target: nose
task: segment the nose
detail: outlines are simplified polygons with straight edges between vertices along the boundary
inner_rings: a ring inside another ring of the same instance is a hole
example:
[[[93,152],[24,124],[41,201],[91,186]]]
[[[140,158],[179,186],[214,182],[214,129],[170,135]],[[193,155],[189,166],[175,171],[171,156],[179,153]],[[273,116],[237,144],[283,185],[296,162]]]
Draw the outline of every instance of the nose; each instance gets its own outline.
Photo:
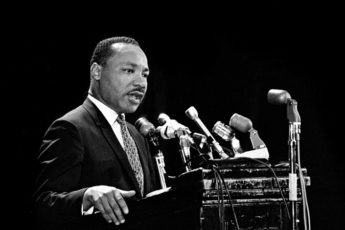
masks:
[[[137,74],[134,80],[134,85],[139,87],[143,87],[146,88],[147,86],[147,78],[143,76],[141,75],[143,74]]]

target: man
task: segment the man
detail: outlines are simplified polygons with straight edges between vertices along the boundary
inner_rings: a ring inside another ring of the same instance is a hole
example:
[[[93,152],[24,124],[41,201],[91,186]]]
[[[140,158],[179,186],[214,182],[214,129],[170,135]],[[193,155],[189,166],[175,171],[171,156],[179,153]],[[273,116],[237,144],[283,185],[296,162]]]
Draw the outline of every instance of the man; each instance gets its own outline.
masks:
[[[156,184],[156,173],[147,142],[134,126],[124,120],[124,114],[135,112],[145,96],[149,71],[147,58],[137,41],[128,37],[113,37],[102,41],[98,43],[93,53],[90,64],[90,81],[89,94],[83,104],[52,123],[45,135],[40,149],[39,160],[41,168],[37,181],[37,189],[34,196],[35,200],[34,210],[37,224],[42,228],[53,229],[107,229],[125,223],[125,218],[129,211],[127,199],[140,199],[148,193],[157,189]],[[103,218],[91,218],[99,215]]]

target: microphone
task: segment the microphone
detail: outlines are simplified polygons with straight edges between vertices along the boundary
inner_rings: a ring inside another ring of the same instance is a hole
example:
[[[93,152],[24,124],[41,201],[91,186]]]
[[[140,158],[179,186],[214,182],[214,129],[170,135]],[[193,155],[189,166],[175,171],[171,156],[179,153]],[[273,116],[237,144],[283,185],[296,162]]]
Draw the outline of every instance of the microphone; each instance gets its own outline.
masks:
[[[214,148],[223,160],[230,157],[226,154],[225,153],[223,149],[203,123],[198,116],[198,113],[196,109],[192,106],[190,108],[185,111],[185,114],[198,125],[201,130],[203,131],[207,138],[207,141],[211,143]]]
[[[245,133],[249,132],[250,136],[250,139],[253,149],[256,149],[265,148],[266,146],[262,140],[260,138],[257,131],[254,129],[252,123],[250,119],[236,113],[234,113],[231,117],[228,125],[234,128],[243,133]]]
[[[206,138],[207,139],[205,135],[199,133],[195,133],[195,131],[192,135],[193,139],[198,141],[195,141],[199,143],[198,147],[200,148],[198,149],[202,149],[206,143],[207,146],[207,142]]]
[[[231,140],[233,137],[235,135],[233,130],[228,126],[219,121],[217,121],[213,127],[212,132],[216,134],[220,137],[225,141],[231,141]]]
[[[236,138],[235,133],[231,128],[230,126],[226,125],[219,121],[217,121],[213,127],[212,132],[216,134],[225,141],[230,143],[234,154],[243,152],[238,139]]]
[[[148,137],[155,147],[158,147],[159,144],[158,139],[158,135],[159,133],[151,122],[149,122],[145,117],[141,117],[135,122],[135,126],[143,136]]]
[[[170,118],[167,114],[163,113],[161,113],[158,117],[158,122],[161,126],[157,127],[158,132],[159,130],[160,136],[164,139],[169,139],[177,137],[179,140],[179,142],[181,154],[182,159],[185,165],[185,168],[187,172],[191,170],[191,157],[190,148],[191,144],[194,144],[194,140],[192,139],[190,135],[191,133],[189,129],[185,126],[179,123],[175,120]]]
[[[287,104],[288,102],[291,98],[290,94],[287,91],[279,89],[271,89],[268,91],[267,98],[269,103],[277,105]]]
[[[194,132],[192,135],[192,137],[195,143],[195,146],[197,150],[201,155],[206,157],[207,155],[207,159],[212,160],[213,160],[211,145],[207,142],[207,138],[205,135],[198,133]]]
[[[289,179],[289,199],[291,202],[291,210],[292,218],[291,216],[292,223],[291,225],[294,230],[297,224],[296,212],[297,208],[296,202],[297,200],[297,173],[296,164],[301,169],[300,160],[300,146],[301,118],[298,112],[297,107],[297,101],[291,98],[290,94],[286,90],[271,89],[268,93],[267,98],[269,103],[278,105],[285,104],[287,105],[287,118],[289,122],[289,135],[288,139],[289,151],[289,164],[290,168]],[[303,192],[304,190],[302,189],[302,197],[306,196]],[[302,180],[300,177],[301,187],[302,187]]]
[[[152,123],[148,121],[145,117],[141,117],[135,122],[135,126],[143,136],[148,137],[152,144],[157,148],[158,152],[154,156],[156,163],[158,171],[160,183],[163,189],[167,188],[166,182],[165,179],[165,173],[166,175],[164,156],[162,152],[159,147],[159,143],[158,139],[159,133]]]
[[[160,113],[157,119],[159,125],[164,125],[166,122],[170,120],[170,118],[167,114],[163,113]]]
[[[157,119],[158,121],[158,123],[162,126],[157,127],[157,129],[160,133],[161,137],[164,139],[170,139],[178,137],[178,138],[182,135],[186,135],[184,134],[190,135],[191,133],[191,131],[185,126],[179,123],[175,120],[170,118],[167,114],[163,113],[160,113]]]
[[[278,105],[287,104],[287,117],[289,122],[301,122],[301,119],[297,109],[297,101],[291,98],[290,94],[287,91],[278,89],[270,89],[267,95],[268,102],[272,104]]]
[[[229,123],[230,126],[234,128],[243,133],[245,133],[252,129],[253,127],[251,120],[243,116],[236,113],[234,113],[231,117]]]

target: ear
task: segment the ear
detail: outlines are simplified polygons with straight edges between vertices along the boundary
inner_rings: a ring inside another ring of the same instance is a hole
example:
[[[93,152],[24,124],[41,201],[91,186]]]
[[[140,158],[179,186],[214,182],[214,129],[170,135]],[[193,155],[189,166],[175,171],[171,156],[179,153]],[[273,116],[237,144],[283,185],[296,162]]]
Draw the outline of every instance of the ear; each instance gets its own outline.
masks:
[[[90,68],[90,75],[92,79],[96,80],[100,80],[101,76],[102,67],[96,63],[95,62],[93,63],[92,64]]]

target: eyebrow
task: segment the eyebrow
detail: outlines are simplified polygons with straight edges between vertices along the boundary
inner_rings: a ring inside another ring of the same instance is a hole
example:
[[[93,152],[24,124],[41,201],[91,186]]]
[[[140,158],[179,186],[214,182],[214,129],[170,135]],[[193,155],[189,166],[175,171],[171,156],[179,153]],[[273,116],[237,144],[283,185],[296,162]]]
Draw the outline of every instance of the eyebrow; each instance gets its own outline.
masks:
[[[138,64],[131,62],[122,62],[124,63],[120,63],[124,65],[129,65],[134,68],[137,68],[138,66]],[[143,71],[145,72],[149,72],[149,68],[147,67],[145,67]]]

